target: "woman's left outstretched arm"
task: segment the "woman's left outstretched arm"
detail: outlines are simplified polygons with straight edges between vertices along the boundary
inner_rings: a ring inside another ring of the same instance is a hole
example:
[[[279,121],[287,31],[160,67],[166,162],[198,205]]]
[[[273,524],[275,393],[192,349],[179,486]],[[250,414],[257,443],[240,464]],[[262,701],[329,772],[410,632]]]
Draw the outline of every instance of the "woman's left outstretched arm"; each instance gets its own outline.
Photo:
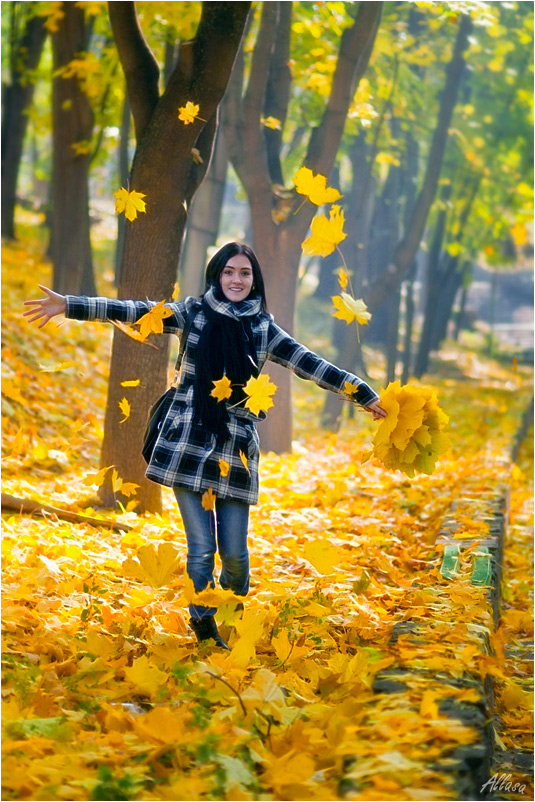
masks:
[[[268,352],[267,356],[269,360],[287,367],[299,377],[314,381],[319,387],[338,393],[346,399],[357,403],[372,414],[375,421],[386,416],[387,412],[380,407],[378,394],[364,381],[354,374],[341,369],[314,353],[298,342],[273,322],[271,321],[268,336]],[[346,389],[346,384],[357,388],[349,395]]]

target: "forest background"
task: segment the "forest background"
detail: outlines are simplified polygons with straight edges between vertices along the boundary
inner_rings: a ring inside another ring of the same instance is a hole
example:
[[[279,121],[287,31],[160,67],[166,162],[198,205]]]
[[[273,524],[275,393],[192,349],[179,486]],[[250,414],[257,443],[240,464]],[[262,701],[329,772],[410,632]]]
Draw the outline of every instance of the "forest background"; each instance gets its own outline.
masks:
[[[479,265],[492,277],[487,319],[491,326],[509,300],[497,295],[498,273],[512,274],[512,307],[526,316],[529,337],[531,298],[529,279],[518,271],[529,266],[532,249],[531,71],[532,13],[530,3],[257,3],[247,18],[248,4],[206,4],[194,3],[154,4],[105,3],[14,3],[2,5],[4,97],[2,171],[2,235],[14,238],[17,191],[21,206],[42,215],[54,289],[63,292],[113,295],[157,299],[170,298],[178,281],[180,297],[201,291],[204,265],[218,243],[241,237],[254,246],[265,269],[269,305],[280,325],[292,333],[299,291],[303,313],[316,327],[309,344],[344,367],[367,375],[366,345],[378,346],[386,361],[380,380],[421,378],[447,333],[456,337],[475,315],[466,305],[470,284]],[[166,384],[169,359],[167,337],[142,346],[115,330],[101,466],[114,465],[124,481],[137,483],[140,508],[159,509],[159,489],[145,480],[139,445],[147,408]],[[318,206],[297,193],[291,179],[302,165],[325,176],[329,185],[340,189],[345,237],[329,257],[304,256],[301,247]],[[260,428],[263,448],[280,452],[290,450],[292,435],[291,381],[287,370],[270,369],[278,387],[276,408]],[[363,298],[373,319],[355,338],[354,327],[331,317],[330,297],[337,292],[337,270],[345,262],[355,295]],[[114,215],[114,193],[121,187],[143,193],[147,211],[131,221]],[[338,429],[343,405],[330,394],[322,411],[322,426]],[[190,102],[200,106],[189,124],[178,119],[178,109]],[[114,504],[118,497],[107,478],[100,492],[105,503]],[[122,383],[137,372],[144,373],[140,386],[125,393]],[[124,424],[120,403],[126,397],[131,408]]]
[[[418,789],[448,799],[448,782],[426,769],[431,755],[408,737],[417,729],[437,760],[470,734],[443,723],[438,736],[428,695],[417,723],[405,706],[403,727],[370,691],[374,675],[394,660],[388,640],[395,622],[405,620],[423,598],[412,583],[437,581],[433,544],[446,510],[469,477],[479,476],[482,492],[503,479],[503,455],[532,393],[532,80],[533,8],[530,2],[455,2],[102,3],[18,2],[2,3],[2,231],[4,255],[3,425],[4,481],[8,492],[101,518],[103,502],[124,534],[106,534],[59,520],[5,521],[8,640],[5,653],[8,798],[254,798],[339,798],[344,756],[359,749],[369,762],[353,793],[417,799]],[[231,608],[222,608],[236,650],[229,664],[210,657],[207,668],[237,689],[198,670],[184,619],[183,531],[168,495],[144,479],[139,440],[149,405],[165,387],[177,345],[160,336],[141,344],[114,327],[70,322],[38,331],[21,323],[21,301],[36,294],[37,280],[62,292],[160,299],[199,293],[206,261],[219,244],[238,237],[254,245],[266,275],[269,306],[278,323],[322,355],[382,386],[394,380],[433,384],[450,419],[453,446],[432,475],[409,481],[372,460],[361,465],[374,426],[340,401],[268,369],[279,387],[262,433],[264,490],[254,523],[252,615],[237,623]],[[508,560],[509,590],[500,636],[525,632],[532,589],[528,532],[532,453],[510,469],[516,544]],[[327,257],[302,252],[313,219],[338,217],[297,192],[292,179],[304,165],[340,192],[344,237]],[[525,743],[529,728],[520,669],[502,660],[499,698],[509,746]],[[350,274],[352,294],[368,305],[372,321],[357,328],[331,316],[343,266]],[[481,625],[478,592],[456,598],[441,586],[436,615],[464,615]],[[143,193],[146,208],[131,221],[115,211],[115,194],[121,187]],[[188,743],[175,744],[177,703],[188,720]],[[385,774],[373,760],[389,746],[400,750]],[[308,676],[303,656],[313,650],[316,669]],[[477,656],[462,652],[471,671]],[[348,699],[359,691],[358,711]]]

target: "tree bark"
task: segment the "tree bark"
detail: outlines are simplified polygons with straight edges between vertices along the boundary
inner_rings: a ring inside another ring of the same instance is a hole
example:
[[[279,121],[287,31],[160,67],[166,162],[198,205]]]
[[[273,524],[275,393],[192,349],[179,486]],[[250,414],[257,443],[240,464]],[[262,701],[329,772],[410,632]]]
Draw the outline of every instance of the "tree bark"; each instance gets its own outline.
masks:
[[[219,230],[228,163],[227,151],[222,128],[219,126],[211,164],[202,184],[193,201],[189,215],[181,263],[180,284],[181,297],[198,296],[204,287],[204,269],[206,264],[208,248],[216,243]]]
[[[133,2],[109,2],[110,21],[125,74],[136,132],[137,143],[129,188],[146,194],[146,212],[127,224],[118,291],[119,298],[170,299],[174,285],[189,205],[209,166],[217,122],[218,105],[225,91],[250,7],[250,2],[204,2],[201,18],[194,41],[181,44],[178,62],[161,97],[158,93],[158,73],[155,60],[142,36]],[[141,456],[141,443],[148,407],[165,388],[167,375],[168,341],[160,335],[154,343],[156,349],[135,343],[117,330],[113,344],[101,465],[114,465],[120,477],[140,485],[137,495],[141,510],[161,510],[160,486],[145,479],[145,465]],[[189,101],[200,104],[199,118],[187,126],[178,119],[178,109]],[[118,403],[125,395],[132,403],[131,416],[122,424]],[[103,502],[113,506],[117,500],[109,483],[100,489]],[[132,392],[121,387],[121,381],[139,377],[142,383]],[[190,156],[193,146],[200,152],[203,162],[197,165]]]
[[[91,155],[88,147],[77,153],[77,145],[91,141],[93,126],[93,114],[89,100],[81,88],[76,78],[66,78],[60,73],[76,55],[87,49],[84,11],[74,3],[63,2],[64,13],[57,31],[52,35],[54,75],[52,87],[53,117],[52,219],[51,238],[51,255],[53,263],[53,289],[63,294],[95,293],[90,239],[89,196],[88,180]]]
[[[264,3],[260,28],[253,55],[248,83],[243,99],[239,69],[233,81],[231,95],[225,110],[225,122],[230,158],[248,195],[252,218],[254,246],[263,269],[269,306],[281,327],[293,333],[298,269],[301,253],[301,246],[316,210],[312,204],[305,204],[298,214],[293,214],[302,201],[293,190],[283,193],[273,192],[262,119],[272,60],[277,51],[275,43],[281,36],[281,3]],[[333,167],[351,100],[368,63],[382,12],[382,2],[360,3],[355,22],[343,32],[330,95],[320,125],[312,131],[304,164],[314,172],[329,176]],[[259,429],[262,448],[280,453],[291,450],[292,428],[291,377],[289,371],[270,364],[269,374],[278,386],[275,406]],[[283,24],[289,28],[290,21],[288,13]]]
[[[26,112],[33,99],[34,83],[28,76],[28,72],[36,69],[39,63],[47,33],[43,17],[35,16],[27,20],[23,33],[19,41],[11,42],[16,51],[11,53],[11,66],[10,85],[3,87],[1,145],[1,190],[2,194],[1,215],[1,236],[11,240],[15,239],[15,212],[17,183],[28,120]],[[11,14],[17,13],[16,3],[12,3],[10,9]],[[30,3],[22,3],[18,6],[28,7]]]

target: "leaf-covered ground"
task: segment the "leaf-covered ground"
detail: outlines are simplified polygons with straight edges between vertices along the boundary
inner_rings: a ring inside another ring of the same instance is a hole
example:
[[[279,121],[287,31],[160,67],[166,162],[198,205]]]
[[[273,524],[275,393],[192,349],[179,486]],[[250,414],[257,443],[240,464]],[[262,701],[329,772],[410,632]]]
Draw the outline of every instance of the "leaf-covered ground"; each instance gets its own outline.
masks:
[[[508,449],[532,390],[532,373],[526,368],[500,365],[452,345],[442,353],[441,376],[431,380],[449,420],[453,446],[431,475],[410,480],[361,457],[370,447],[375,425],[364,413],[345,421],[340,435],[325,434],[316,427],[324,394],[308,383],[296,382],[296,444],[292,456],[263,456],[260,505],[252,510],[250,545],[252,588],[243,614],[226,598],[219,610],[220,629],[233,650],[229,653],[196,647],[186,625],[189,587],[184,581],[185,537],[172,494],[164,490],[165,514],[161,517],[99,510],[91,478],[97,474],[111,331],[108,325],[67,322],[37,330],[21,318],[22,299],[36,296],[36,282],[49,282],[49,267],[41,262],[37,245],[28,243],[4,249],[3,334],[4,492],[92,515],[112,517],[133,527],[126,534],[49,518],[4,515],[3,690],[3,799],[35,800],[136,799],[150,800],[245,799],[450,799],[456,794],[447,761],[457,746],[474,742],[476,731],[437,709],[444,694],[473,703],[475,691],[420,680],[444,670],[477,678],[490,671],[496,678],[501,743],[508,749],[526,749],[532,731],[527,666],[509,658],[510,648],[523,643],[531,628],[532,568],[532,450],[524,448],[516,466],[509,463]],[[494,639],[497,656],[483,660],[474,633],[492,627],[484,590],[470,585],[465,574],[452,583],[440,579],[434,543],[448,507],[468,481],[483,493],[504,479],[512,485],[511,520],[505,554],[503,618]],[[379,670],[402,664],[415,672],[404,694],[376,694],[371,687]],[[426,644],[391,638],[394,626],[409,619],[426,625]]]

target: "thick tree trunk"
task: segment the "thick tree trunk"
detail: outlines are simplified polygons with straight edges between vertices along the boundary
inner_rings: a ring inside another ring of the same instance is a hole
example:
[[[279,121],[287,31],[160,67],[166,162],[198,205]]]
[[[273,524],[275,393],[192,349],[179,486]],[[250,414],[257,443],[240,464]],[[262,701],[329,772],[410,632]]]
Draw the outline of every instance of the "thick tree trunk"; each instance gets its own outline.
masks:
[[[228,159],[222,128],[220,127],[217,134],[211,165],[202,184],[193,201],[188,219],[183,255],[181,259],[180,284],[181,297],[198,296],[204,285],[204,270],[207,260],[208,248],[216,243],[219,230],[225,187]]]
[[[78,294],[83,290],[94,290],[94,283],[88,277],[92,275],[92,262],[90,236],[88,176],[91,158],[89,147],[83,145],[91,140],[93,125],[93,113],[88,99],[81,89],[76,78],[64,78],[59,72],[78,54],[87,48],[83,10],[75,3],[63,2],[64,15],[60,21],[58,31],[52,35],[54,72],[52,93],[53,105],[53,148],[51,253],[54,272],[53,289],[63,294]],[[81,144],[83,152],[76,152]]]
[[[128,189],[128,181],[130,169],[129,147],[131,107],[125,90],[125,95],[122,112],[119,137],[118,158],[118,176],[120,186]],[[122,259],[126,226],[127,221],[123,214],[117,216],[117,238],[115,254],[115,284],[118,285],[120,270]]]
[[[35,16],[27,21],[23,35],[18,43],[12,43],[18,49],[11,54],[12,70],[10,86],[3,87],[1,145],[1,191],[2,195],[1,214],[1,236],[9,239],[15,239],[15,215],[16,193],[18,177],[28,119],[26,112],[32,101],[34,90],[34,83],[28,75],[29,71],[37,69],[47,34],[43,17]],[[11,13],[15,13],[14,2],[11,8]],[[28,6],[28,3],[18,4]]]
[[[226,87],[250,7],[249,2],[205,2],[195,41],[182,44],[178,62],[160,99],[158,89],[158,68],[139,28],[134,2],[110,2],[109,7],[111,24],[126,78],[136,131],[137,144],[129,188],[146,194],[146,212],[127,224],[118,292],[120,298],[170,299],[175,281],[186,220],[186,210],[209,165],[217,123],[217,109]],[[101,465],[114,465],[121,479],[140,484],[136,497],[140,504],[139,510],[161,510],[160,487],[145,478],[145,466],[141,454],[141,443],[148,407],[166,387],[168,343],[161,335],[150,345],[139,345],[116,330],[113,345]],[[177,109],[193,99],[200,105],[200,116],[208,122],[197,120],[187,126],[178,120]],[[100,490],[105,504],[114,505],[119,499],[107,482]],[[132,404],[130,417],[123,423],[118,404],[124,395]],[[121,387],[122,380],[140,378],[140,386],[132,390]],[[204,160],[198,165],[190,156],[194,146]]]

